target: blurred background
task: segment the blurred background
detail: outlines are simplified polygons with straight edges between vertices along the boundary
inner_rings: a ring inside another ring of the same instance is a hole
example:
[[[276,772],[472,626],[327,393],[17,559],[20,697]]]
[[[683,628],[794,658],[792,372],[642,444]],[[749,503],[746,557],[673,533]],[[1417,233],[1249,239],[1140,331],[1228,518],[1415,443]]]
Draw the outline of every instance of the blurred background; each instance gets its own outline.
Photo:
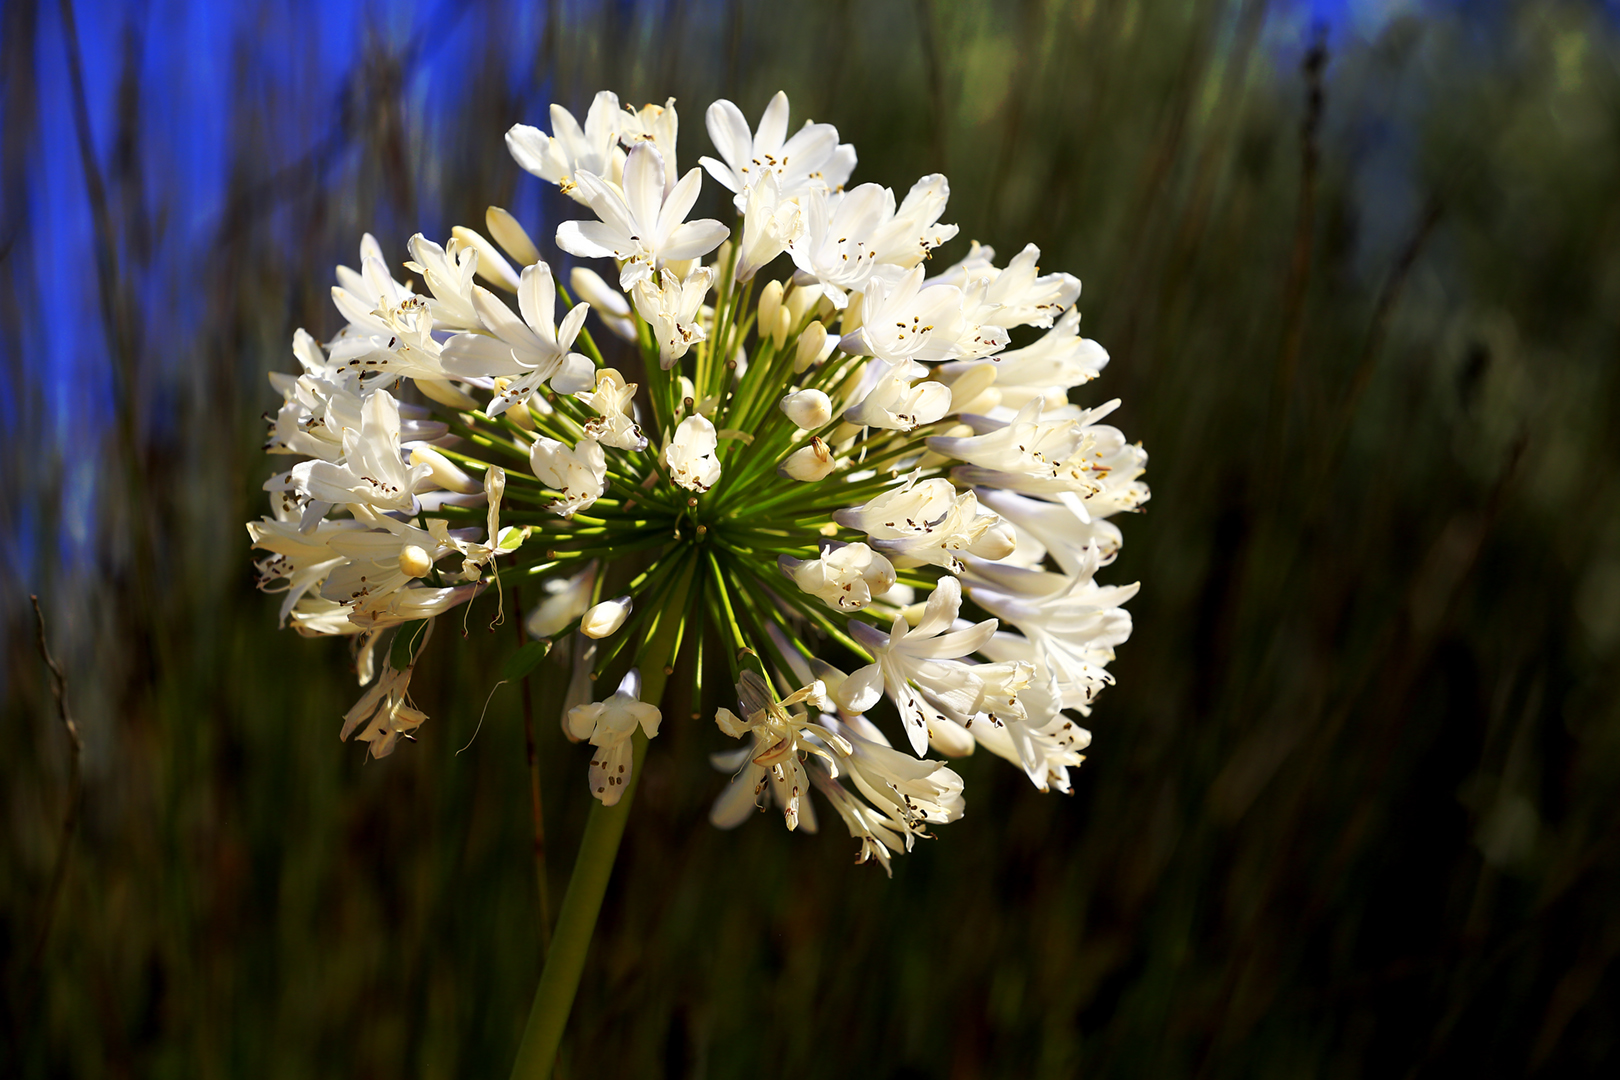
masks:
[[[431,719],[418,742],[377,763],[335,737],[357,690],[344,647],[275,630],[275,601],[253,591],[244,521],[263,512],[265,372],[292,368],[291,331],[334,332],[327,286],[369,229],[396,263],[415,230],[437,239],[502,204],[545,238],[571,210],[508,159],[501,133],[611,87],[629,102],[679,99],[684,165],[708,150],[702,107],[727,95],[754,118],[775,89],[859,148],[857,177],[902,189],[934,169],[952,178],[953,262],[973,236],[1010,254],[1029,240],[1085,282],[1085,326],[1114,357],[1090,398],[1124,397],[1119,426],[1148,446],[1153,497],[1106,580],[1144,582],[1074,797],[1042,796],[998,759],[965,759],[969,814],[882,875],[832,821],[820,836],[790,835],[766,817],[718,834],[703,818],[723,779],[702,758],[723,743],[708,723],[670,725],[654,747],[565,1047],[565,1076],[1216,1077],[1611,1075],[1620,1051],[1620,336],[1620,6],[1580,0],[1243,0],[926,0],[400,3],[7,0],[0,12],[0,945],[0,1074],[23,1077],[503,1077],[541,965],[518,693],[503,687],[474,739],[481,704],[515,638],[441,633],[412,689]],[[556,669],[539,669],[539,745],[555,907],[587,809],[583,755],[552,722]],[[75,759],[38,649],[29,593],[38,593],[83,749]]]

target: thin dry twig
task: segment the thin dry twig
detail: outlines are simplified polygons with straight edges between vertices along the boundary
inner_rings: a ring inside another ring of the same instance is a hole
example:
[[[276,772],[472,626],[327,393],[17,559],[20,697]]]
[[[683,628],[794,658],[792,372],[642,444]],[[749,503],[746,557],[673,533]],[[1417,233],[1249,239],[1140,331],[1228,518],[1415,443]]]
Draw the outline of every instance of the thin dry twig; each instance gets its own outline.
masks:
[[[38,650],[49,671],[52,694],[56,703],[58,716],[69,740],[69,794],[61,832],[61,840],[52,873],[40,930],[30,958],[29,970],[36,970],[42,959],[66,874],[72,839],[78,824],[82,785],[81,761],[83,744],[79,729],[69,710],[66,695],[66,677],[62,668],[49,651],[43,614],[37,595],[31,595],[36,621]]]

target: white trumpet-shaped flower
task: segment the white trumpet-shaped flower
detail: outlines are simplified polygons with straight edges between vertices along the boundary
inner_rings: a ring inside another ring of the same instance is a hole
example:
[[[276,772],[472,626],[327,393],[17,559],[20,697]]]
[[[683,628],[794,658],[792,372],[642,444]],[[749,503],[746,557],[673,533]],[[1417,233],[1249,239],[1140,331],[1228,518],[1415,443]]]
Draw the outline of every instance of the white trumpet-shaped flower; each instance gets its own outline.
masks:
[[[715,455],[718,445],[717,432],[712,423],[701,414],[686,417],[677,427],[673,439],[664,451],[664,461],[677,485],[691,492],[703,492],[708,490],[720,479],[721,467]]]
[[[640,700],[641,681],[639,671],[633,669],[624,676],[613,695],[602,702],[574,706],[567,714],[567,729],[576,740],[588,741],[595,747],[588,774],[591,794],[606,806],[616,805],[633,776],[633,756],[632,735],[639,726],[648,739],[656,737],[662,719],[658,706]]]
[[[699,161],[715,180],[737,194],[738,211],[747,209],[746,192],[768,174],[774,177],[782,197],[789,198],[814,189],[837,190],[845,183],[855,164],[853,148],[840,146],[836,129],[831,124],[807,124],[789,137],[789,101],[781,90],[768,103],[756,130],[750,132],[746,119],[736,105],[724,98],[710,105],[705,116],[708,133],[722,160],[704,157]]]
[[[964,293],[952,285],[923,285],[923,270],[920,264],[891,284],[875,278],[867,286],[862,308],[862,326],[840,342],[845,351],[896,362],[908,360],[943,361],[987,356],[1005,347],[1009,339],[1003,327],[973,323],[966,318]]]
[[[266,485],[267,491],[295,490],[319,503],[359,505],[378,512],[413,510],[415,485],[432,471],[425,465],[406,466],[401,453],[399,408],[393,397],[381,389],[373,391],[362,404],[359,429],[347,428],[343,431],[341,460],[310,460],[295,465],[286,478]]]
[[[661,368],[668,370],[696,344],[708,339],[700,320],[704,299],[715,281],[715,270],[710,267],[701,267],[692,271],[684,281],[669,269],[661,270],[658,275],[637,280],[631,289],[637,313],[646,321],[659,347]]]
[[[990,532],[1001,520],[993,513],[981,512],[974,491],[958,492],[950,482],[940,477],[919,481],[914,473],[903,485],[888,490],[864,504],[835,512],[834,522],[865,533],[876,549],[896,558],[937,565],[959,574],[963,570],[962,555],[979,553],[980,546],[1000,540]]]
[[[739,246],[735,277],[738,282],[749,282],[758,271],[789,248],[806,230],[802,208],[796,199],[784,197],[775,173],[769,170],[747,189],[744,196],[746,201],[744,223]]]
[[[874,598],[882,596],[895,584],[895,570],[889,560],[864,543],[832,544],[815,560],[801,560],[784,555],[777,560],[781,570],[802,590],[820,599],[830,607],[846,611],[860,610]]]
[[[584,426],[585,434],[603,445],[638,452],[645,449],[648,440],[634,420],[633,404],[638,384],[626,383],[623,377],[615,368],[605,368],[597,371],[595,391],[578,393],[579,399],[597,412],[598,416],[587,421]]]
[[[557,228],[556,243],[565,251],[584,258],[613,258],[621,264],[620,287],[627,290],[637,281],[650,277],[667,263],[697,258],[715,249],[729,234],[729,229],[715,219],[684,220],[697,199],[701,185],[701,170],[691,169],[666,193],[663,157],[652,143],[640,143],[631,150],[624,166],[622,189],[589,172],[580,172],[576,179],[588,205],[597,213],[599,221],[566,221]]]
[[[623,151],[618,148],[619,133],[625,121],[616,94],[604,90],[597,94],[589,108],[583,129],[567,108],[553,104],[550,111],[554,135],[548,135],[529,125],[514,125],[505,135],[507,147],[517,164],[532,174],[557,185],[563,193],[582,203],[588,203],[588,198],[579,188],[577,178],[582,172],[610,179],[616,179],[624,159]]]
[[[530,449],[531,471],[547,487],[562,496],[548,507],[556,515],[568,517],[588,507],[605,493],[606,461],[601,445],[593,439],[581,438],[573,449],[558,440],[541,436]]]
[[[782,811],[789,830],[798,828],[808,809],[809,780],[803,764],[805,756],[819,756],[830,761],[835,753],[850,751],[849,743],[821,723],[810,720],[800,706],[806,704],[817,710],[827,706],[825,687],[818,680],[777,701],[762,678],[752,671],[744,671],[737,686],[742,716],[720,707],[715,720],[722,733],[734,738],[750,736],[753,744],[739,763],[740,769],[711,809],[710,822],[725,829],[736,826],[760,805],[767,790]]]
[[[996,632],[997,620],[989,619],[961,630],[951,630],[961,606],[961,589],[955,577],[943,577],[935,587],[915,628],[902,616],[895,619],[888,634],[857,619],[848,624],[854,640],[874,656],[874,662],[850,674],[838,691],[839,703],[852,712],[865,712],[886,693],[895,704],[915,752],[921,757],[928,744],[928,721],[941,706],[969,717],[982,696],[983,682],[959,659],[980,650]]]
[[[928,376],[929,369],[910,360],[875,360],[868,362],[860,385],[854,393],[855,402],[844,412],[844,419],[851,423],[875,428],[905,431],[940,420],[948,413],[952,400],[950,388],[939,382],[918,382]]]
[[[474,286],[472,301],[487,332],[458,334],[446,343],[443,350],[444,369],[451,375],[503,377],[511,380],[485,411],[495,416],[527,398],[544,382],[560,393],[575,393],[590,389],[594,382],[595,367],[587,357],[571,351],[589,310],[586,304],[575,305],[558,325],[554,320],[556,287],[549,265],[542,262],[524,268],[518,290],[521,319],[502,301],[481,286]]]

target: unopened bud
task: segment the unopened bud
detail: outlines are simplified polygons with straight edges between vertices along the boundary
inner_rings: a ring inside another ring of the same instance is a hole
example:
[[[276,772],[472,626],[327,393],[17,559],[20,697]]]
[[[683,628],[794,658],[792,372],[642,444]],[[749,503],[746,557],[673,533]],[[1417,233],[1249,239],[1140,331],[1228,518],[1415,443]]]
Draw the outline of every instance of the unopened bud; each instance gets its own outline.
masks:
[[[512,214],[502,208],[490,206],[486,212],[486,226],[495,242],[517,261],[520,266],[527,266],[542,261],[540,253],[526,231]]]
[[[762,336],[766,334],[774,334],[782,307],[783,286],[779,280],[772,280],[762,289],[758,305],[758,317],[757,326]]]
[[[832,418],[831,401],[824,392],[814,389],[805,389],[785,396],[779,402],[780,408],[795,425],[802,429],[813,431],[825,426]]]
[[[836,463],[832,453],[825,442],[818,437],[811,439],[810,443],[787,456],[778,468],[779,475],[801,482],[812,482],[821,480],[833,471]]]
[[[787,336],[793,325],[791,314],[785,307],[778,309],[776,324],[771,331],[771,337],[775,346],[779,350],[784,346]]]
[[[429,447],[423,446],[412,450],[411,465],[429,465],[431,479],[439,488],[462,494],[472,494],[482,492],[482,485],[473,479],[464,471],[437,451]]]
[[[418,545],[407,545],[401,551],[399,557],[399,564],[401,571],[411,578],[420,578],[425,576],[432,570],[433,562],[427,551]]]
[[[823,359],[828,336],[825,326],[818,319],[811,322],[799,336],[794,363],[794,374],[801,374]]]
[[[579,630],[588,637],[599,639],[610,635],[622,627],[634,607],[632,598],[628,595],[597,604],[585,612]]]
[[[797,326],[809,311],[818,304],[823,295],[824,289],[818,282],[807,285],[794,286],[784,299],[784,305],[789,312],[791,324]]]
[[[473,230],[458,225],[452,228],[452,236],[477,252],[475,272],[480,277],[503,290],[515,293],[519,285],[518,274],[490,241]]]
[[[424,378],[415,378],[414,382],[419,391],[429,399],[461,411],[472,411],[479,408],[479,404],[476,400],[449,381]]]
[[[864,298],[864,293],[859,293],[850,297],[849,301],[844,311],[841,323],[841,334],[846,335],[854,333],[862,324],[862,309]]]

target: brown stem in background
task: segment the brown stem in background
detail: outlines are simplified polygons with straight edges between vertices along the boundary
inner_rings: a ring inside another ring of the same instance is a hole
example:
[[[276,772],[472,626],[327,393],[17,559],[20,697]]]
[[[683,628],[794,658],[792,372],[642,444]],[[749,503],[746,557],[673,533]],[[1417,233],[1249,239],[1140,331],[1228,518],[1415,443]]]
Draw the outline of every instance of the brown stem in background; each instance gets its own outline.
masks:
[[[530,803],[533,833],[533,855],[538,893],[542,962],[550,952],[552,931],[546,858],[546,846],[539,771],[537,758],[530,677],[526,674],[521,679],[520,694],[522,705],[526,758],[530,787]],[[520,649],[528,642],[520,586],[513,584],[514,621]]]
[[[51,691],[56,703],[58,716],[69,740],[69,793],[61,831],[61,839],[52,874],[39,933],[29,961],[29,972],[37,972],[46,946],[66,873],[74,834],[78,825],[82,787],[81,761],[83,745],[78,726],[70,714],[66,698],[66,683],[64,671],[49,651],[43,614],[37,595],[30,595],[35,615],[38,650],[50,674]]]
[[[1279,359],[1272,421],[1275,435],[1274,445],[1279,445],[1285,433],[1288,402],[1295,382],[1304,335],[1306,299],[1311,273],[1320,151],[1319,138],[1324,102],[1323,75],[1328,57],[1323,29],[1319,27],[1303,63],[1306,86],[1306,113],[1301,125],[1301,179],[1296,230],[1283,299],[1284,329]]]

